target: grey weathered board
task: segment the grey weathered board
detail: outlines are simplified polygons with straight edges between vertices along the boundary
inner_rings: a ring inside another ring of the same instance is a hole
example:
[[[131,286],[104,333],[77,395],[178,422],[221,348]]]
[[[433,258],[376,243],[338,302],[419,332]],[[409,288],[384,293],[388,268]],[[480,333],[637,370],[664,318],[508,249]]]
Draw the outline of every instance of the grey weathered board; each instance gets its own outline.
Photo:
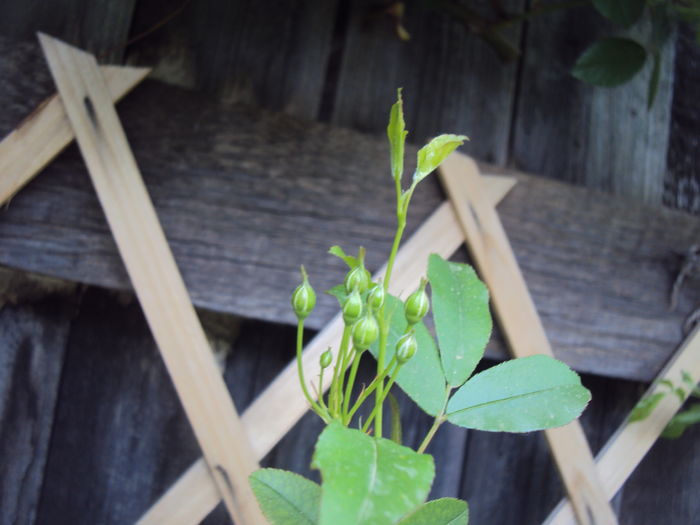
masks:
[[[668,205],[700,215],[700,133],[700,95],[700,50],[694,33],[688,28],[682,28],[677,39],[675,80],[672,119],[670,132],[668,158],[668,170],[665,187],[664,202]]]
[[[128,62],[155,68],[152,77],[212,93],[228,103],[235,101],[255,104],[304,118],[315,119],[319,113],[327,63],[330,56],[337,0],[300,0],[278,3],[244,0],[238,1],[199,0],[188,3],[178,16],[147,39],[135,43],[128,48]],[[177,3],[160,0],[140,0],[135,13],[132,33],[141,34],[175,10]]]
[[[2,513],[1,524],[32,523],[51,525],[97,523],[103,525],[132,523],[197,454],[196,444],[158,354],[135,298],[90,288],[83,299],[68,337],[55,337],[53,348],[66,354],[43,483],[35,488],[34,499],[42,489],[36,522],[30,514],[20,514],[16,519]],[[512,435],[471,431],[444,426],[429,449],[436,456],[437,474],[432,495],[468,498],[472,524],[539,525],[563,491],[541,434]],[[700,502],[692,490],[700,481],[697,466],[700,433],[697,428],[678,441],[658,443],[615,501],[623,525],[689,524],[700,510]],[[244,321],[237,336],[227,336],[217,346],[226,348],[225,377],[237,406],[243,410],[293,356],[294,327],[254,321]],[[644,389],[642,384],[584,376],[583,381],[593,392],[593,401],[581,420],[594,450],[600,448]],[[319,474],[309,468],[313,445],[322,426],[319,419],[309,413],[264,460],[264,465],[292,469],[317,480]],[[416,445],[431,423],[401,394],[405,443]],[[204,521],[208,525],[231,523],[221,507]],[[9,475],[3,472],[3,483],[22,483],[17,471],[11,470]],[[7,434],[0,435],[3,465],[8,457],[4,445]]]
[[[522,75],[518,87],[511,163],[519,168],[653,204],[662,202],[670,122],[674,47],[668,44],[663,50],[661,81],[655,103],[651,110],[647,111],[647,89],[651,68],[650,64],[628,84],[619,88],[597,88],[575,80],[568,72],[581,52],[599,37],[610,34],[613,30],[598,13],[589,8],[580,8],[535,19],[528,24]]]
[[[222,106],[175,87],[146,82],[119,106],[126,130],[192,298],[197,306],[274,321],[294,322],[287,296],[298,281],[298,265],[306,263],[317,289],[326,290],[342,278],[343,264],[325,253],[336,242],[353,251],[362,243],[368,250],[368,268],[375,270],[386,259],[393,228],[392,189],[387,172],[387,144],[350,131],[238,106]],[[698,298],[698,290],[689,290],[675,313],[668,310],[667,298],[678,262],[673,252],[682,252],[699,237],[700,220],[672,210],[649,207],[543,179],[524,177],[499,208],[550,337],[560,356],[579,369],[619,377],[651,379],[683,336],[680,327],[684,317]],[[128,281],[79,156],[74,148],[63,154],[0,213],[0,263],[101,286],[128,288]],[[415,194],[408,234],[424,220],[443,198],[433,179]],[[323,296],[308,323],[313,329],[321,326],[336,312],[333,298]],[[5,129],[24,103],[29,114],[32,103],[15,99],[10,105],[13,111],[0,116],[0,129]]]
[[[31,523],[34,519],[45,475],[44,470],[47,458],[54,419],[54,412],[64,360],[65,348],[75,307],[74,297],[55,293],[16,305],[10,304],[0,305],[0,466],[0,524]]]
[[[377,3],[370,0],[355,0],[350,2],[346,39],[340,63],[331,121],[340,125],[371,132],[384,131],[387,111],[395,99],[397,87],[403,87],[409,139],[418,142],[444,132],[464,133],[473,138],[464,150],[484,161],[502,163],[507,160],[508,141],[517,73],[517,63],[501,64],[495,52],[481,40],[472,36],[460,21],[444,13],[409,3],[404,23],[412,35],[408,42],[399,41],[386,17],[367,17]],[[502,3],[504,8],[514,12],[522,9],[525,3],[521,0],[509,0]],[[516,44],[521,32],[516,29],[507,34]]]
[[[107,60],[117,61],[121,59],[131,26],[132,17],[136,0],[43,0],[39,2],[31,2],[24,0],[5,0],[0,6],[0,35],[17,39],[34,39],[37,31],[43,31],[89,51]]]

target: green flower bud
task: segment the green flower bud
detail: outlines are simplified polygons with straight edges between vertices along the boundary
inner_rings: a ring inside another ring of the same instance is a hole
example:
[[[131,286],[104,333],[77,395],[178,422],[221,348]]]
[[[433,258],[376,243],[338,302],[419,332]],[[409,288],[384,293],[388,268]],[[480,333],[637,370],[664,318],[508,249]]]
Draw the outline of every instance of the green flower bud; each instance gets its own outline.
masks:
[[[366,350],[379,336],[379,327],[377,322],[373,315],[368,312],[354,325],[352,333],[353,343],[356,349],[360,351]]]
[[[396,345],[396,356],[399,363],[403,364],[414,356],[418,346],[413,329],[399,338]]]
[[[328,348],[326,351],[321,354],[320,359],[320,366],[323,370],[324,369],[330,366],[332,362],[333,356],[331,348]]]
[[[316,302],[316,295],[308,280],[308,276],[303,266],[302,265],[301,270],[303,281],[295,290],[292,295],[291,303],[297,317],[300,321],[305,319],[311,312],[315,306]]]
[[[347,325],[351,325],[358,321],[362,315],[363,311],[363,303],[362,298],[357,288],[356,287],[344,301],[342,309],[343,319]]]
[[[384,302],[385,298],[385,291],[383,286],[379,283],[372,288],[368,296],[367,302],[370,307],[375,310],[379,310],[382,306]]]
[[[405,316],[409,325],[415,324],[425,317],[429,309],[430,305],[429,299],[425,289],[428,280],[422,279],[419,289],[412,293],[405,302]]]
[[[360,264],[348,272],[344,280],[344,284],[347,292],[350,293],[356,288],[360,293],[364,293],[368,288],[371,281],[371,276],[367,270],[365,269],[363,264]]]

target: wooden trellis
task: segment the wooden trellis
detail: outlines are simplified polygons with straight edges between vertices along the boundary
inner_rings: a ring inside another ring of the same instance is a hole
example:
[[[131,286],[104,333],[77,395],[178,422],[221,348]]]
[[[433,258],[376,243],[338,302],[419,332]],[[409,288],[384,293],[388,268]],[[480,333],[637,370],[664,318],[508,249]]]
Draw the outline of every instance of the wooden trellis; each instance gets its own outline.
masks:
[[[196,523],[205,517],[222,498],[236,523],[265,523],[248,488],[247,475],[308,409],[299,389],[294,366],[288,366],[239,419],[217,369],[173,259],[112,104],[145,76],[147,71],[138,68],[98,67],[93,56],[42,35],[41,41],[59,92],[0,144],[0,202],[5,202],[76,136],[129,275],[204,454],[138,523]],[[446,162],[441,174],[452,203],[444,203],[401,249],[395,268],[397,278],[391,287],[395,293],[413,287],[425,270],[428,253],[439,253],[447,258],[466,240],[473,257],[491,291],[499,319],[514,355],[552,352],[494,207],[513,185],[511,178],[481,176],[472,160],[456,154]],[[646,421],[623,424],[594,462],[578,422],[546,433],[572,505],[560,504],[546,523],[574,523],[574,513],[580,525],[616,523],[608,502],[642,458],[682,403],[674,396],[667,396]],[[683,370],[695,378],[700,377],[700,338],[695,331],[659,376],[679,383]],[[336,341],[343,328],[338,316],[305,348],[304,359],[312,377],[316,375],[320,353]]]

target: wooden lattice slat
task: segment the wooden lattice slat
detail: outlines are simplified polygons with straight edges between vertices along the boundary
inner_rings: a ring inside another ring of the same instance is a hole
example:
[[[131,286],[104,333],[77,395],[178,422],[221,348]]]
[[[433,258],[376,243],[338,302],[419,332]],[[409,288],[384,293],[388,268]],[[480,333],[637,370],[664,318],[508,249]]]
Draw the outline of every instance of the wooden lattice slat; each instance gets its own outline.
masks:
[[[243,525],[254,525],[266,523],[248,482],[248,477],[258,466],[225,384],[220,376],[207,340],[193,307],[164,235],[112,102],[111,96],[94,57],[45,35],[40,35],[40,41],[90,175],[130,278],[189,420],[192,426],[219,492],[234,520]]]
[[[441,179],[458,218],[474,262],[491,293],[492,302],[511,351],[515,357],[523,357],[539,354],[554,355],[503,227],[493,205],[484,195],[482,177],[475,162],[462,154],[455,153],[446,160],[439,170]],[[591,451],[579,422],[575,421],[563,427],[546,430],[545,434],[578,521],[579,525],[612,525],[618,522],[605,495],[595,467]]]

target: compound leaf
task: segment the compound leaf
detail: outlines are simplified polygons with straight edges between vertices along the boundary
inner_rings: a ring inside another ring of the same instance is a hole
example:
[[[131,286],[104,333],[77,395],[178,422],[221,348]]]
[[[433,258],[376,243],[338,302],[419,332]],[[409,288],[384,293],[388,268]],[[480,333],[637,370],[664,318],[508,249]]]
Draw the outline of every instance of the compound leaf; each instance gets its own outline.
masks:
[[[594,7],[604,16],[615,23],[627,28],[638,21],[642,14],[645,6],[645,0],[593,0]]]
[[[462,135],[444,134],[436,137],[418,151],[417,158],[417,166],[413,178],[413,184],[416,184],[437,168],[445,159],[451,153],[458,147],[463,144],[469,137]]]
[[[405,140],[408,133],[405,129],[405,124],[403,110],[403,104],[400,87],[397,94],[397,101],[391,108],[389,123],[387,129],[387,134],[390,142],[391,150],[391,167],[393,179],[400,180],[403,172],[404,160],[404,150]]]
[[[577,60],[572,70],[572,75],[580,80],[597,86],[610,87],[616,86],[627,82],[638,72],[642,69],[646,60],[646,50],[639,44],[632,40],[624,38],[606,38],[600,40],[589,47]]]
[[[466,502],[462,500],[451,498],[443,498],[425,503],[414,512],[407,517],[400,521],[398,525],[467,525],[468,521],[468,507]]]
[[[482,357],[491,334],[492,322],[488,304],[489,296],[487,288],[478,278],[473,268],[468,265],[448,262],[438,255],[432,254],[429,259],[428,276],[431,285],[433,316],[442,364],[446,379],[449,385],[455,387],[462,385],[469,377]]]
[[[256,496],[264,515],[272,525],[318,525],[321,494],[321,487],[314,482],[292,472],[276,469],[267,468],[256,471],[249,477],[252,490]]]
[[[321,470],[322,490],[319,525],[388,525],[393,524],[424,501],[427,496],[435,474],[432,456],[418,453],[387,439],[371,437],[358,430],[346,428],[337,422],[331,422],[317,440],[312,466]]]
[[[578,375],[563,363],[545,355],[536,355],[507,361],[475,375],[454,394],[447,405],[447,415],[450,422],[463,427],[489,431],[526,432],[561,426],[577,418],[590,400],[590,392],[582,386]]]

